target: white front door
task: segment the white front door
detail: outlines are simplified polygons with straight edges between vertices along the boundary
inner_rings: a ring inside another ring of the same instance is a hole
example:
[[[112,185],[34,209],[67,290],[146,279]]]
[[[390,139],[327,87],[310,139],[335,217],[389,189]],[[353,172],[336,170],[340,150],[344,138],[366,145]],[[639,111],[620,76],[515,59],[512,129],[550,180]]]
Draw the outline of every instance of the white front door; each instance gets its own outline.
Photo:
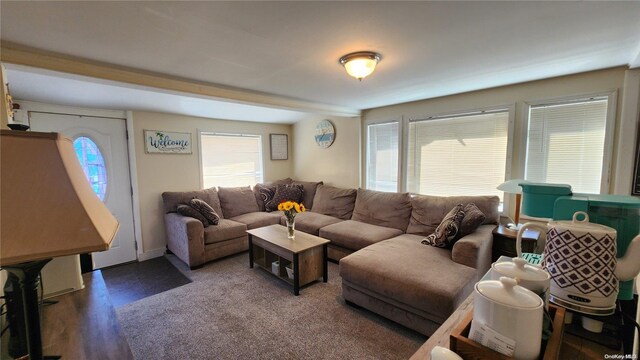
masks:
[[[136,260],[136,255],[132,208],[132,199],[126,133],[126,124],[124,119],[107,118],[38,112],[30,112],[30,126],[33,131],[52,132],[59,132],[74,140],[74,147],[86,172],[90,167],[90,183],[98,195],[120,223],[120,228],[108,251],[92,253],[92,258],[96,269]]]

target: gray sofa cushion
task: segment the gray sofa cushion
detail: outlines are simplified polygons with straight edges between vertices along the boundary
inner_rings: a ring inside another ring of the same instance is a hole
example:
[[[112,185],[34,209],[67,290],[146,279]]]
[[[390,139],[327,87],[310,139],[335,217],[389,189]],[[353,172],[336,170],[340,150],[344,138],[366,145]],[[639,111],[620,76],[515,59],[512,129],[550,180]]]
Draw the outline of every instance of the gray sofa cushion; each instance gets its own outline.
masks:
[[[220,200],[220,205],[225,218],[232,218],[244,214],[252,212],[258,212],[259,210],[254,193],[249,186],[244,187],[228,187],[230,188],[220,187],[218,190],[218,196]]]
[[[402,303],[430,314],[434,314],[442,320],[446,319],[471,292],[476,278],[476,271],[472,268],[452,261],[450,250],[421,245],[421,236],[404,234],[395,238],[379,242],[341,259],[340,264],[340,274],[343,280]]]
[[[263,212],[253,212],[244,214],[231,218],[231,220],[241,223],[246,224],[248,229],[252,229],[280,223],[280,219],[282,216],[282,212],[273,212],[269,213]]]
[[[338,223],[343,221],[343,220],[330,216],[317,213],[310,211],[297,214],[295,218],[295,229],[303,232],[314,235],[319,236],[319,229],[332,224]],[[285,225],[285,217],[283,216],[280,222],[281,225]]]
[[[483,224],[497,224],[499,220],[499,198],[496,196],[458,196],[446,197],[423,195],[417,195],[411,198],[412,210],[409,224],[405,233],[427,236],[434,232],[445,216],[455,205],[473,203],[486,215]]]
[[[226,219],[220,219],[219,224],[215,226],[210,226],[204,229],[204,244],[211,244],[225,241],[244,236],[246,234],[247,226],[244,224],[234,221]]]
[[[177,212],[177,206],[181,204],[188,205],[190,200],[194,198],[200,199],[204,201],[213,208],[216,213],[222,217],[222,211],[216,187],[202,190],[182,192],[166,192],[162,193],[163,204],[165,213]]]
[[[312,208],[314,200],[318,185],[323,185],[323,181],[316,182],[293,181],[293,184],[301,185],[303,186],[304,196],[302,202],[307,210],[313,209]]]
[[[347,220],[342,222],[337,223],[323,227],[319,231],[319,236],[329,240],[335,245],[352,250],[359,250],[374,243],[400,235],[402,231],[392,228],[378,226],[352,220]]]
[[[317,188],[313,203],[314,207],[314,212],[334,217],[345,220],[351,219],[356,199],[357,192],[356,189],[346,189],[325,185],[319,185]]]
[[[411,204],[410,193],[393,193],[362,189],[358,189],[352,219],[370,224],[393,228],[400,230],[404,232],[406,231],[412,209]]]

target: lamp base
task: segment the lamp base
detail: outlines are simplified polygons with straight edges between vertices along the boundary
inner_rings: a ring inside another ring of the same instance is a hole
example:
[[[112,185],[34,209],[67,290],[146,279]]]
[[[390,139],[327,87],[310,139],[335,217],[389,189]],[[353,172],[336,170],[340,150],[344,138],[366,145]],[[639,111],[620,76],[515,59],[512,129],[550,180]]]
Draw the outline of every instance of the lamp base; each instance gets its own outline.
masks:
[[[7,301],[7,315],[9,322],[10,337],[8,351],[12,357],[17,358],[28,356],[30,360],[51,359],[59,359],[59,356],[42,356],[42,341],[38,300],[39,274],[42,269],[51,259],[28,262],[3,267],[9,274],[4,288]]]
[[[517,231],[516,232],[520,230],[521,227],[522,229],[523,224],[518,224],[510,223],[506,225],[506,228],[513,231]]]

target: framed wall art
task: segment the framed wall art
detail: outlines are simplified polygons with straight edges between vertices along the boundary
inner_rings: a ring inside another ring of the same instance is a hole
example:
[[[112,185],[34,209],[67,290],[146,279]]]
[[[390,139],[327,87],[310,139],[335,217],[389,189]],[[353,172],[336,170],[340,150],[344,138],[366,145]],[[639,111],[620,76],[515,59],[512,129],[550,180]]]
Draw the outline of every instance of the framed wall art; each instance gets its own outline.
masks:
[[[192,142],[191,133],[176,132],[172,132],[156,130],[144,130],[145,144],[145,152],[149,154],[192,154]]]
[[[288,160],[288,134],[270,134],[270,154],[271,160]]]

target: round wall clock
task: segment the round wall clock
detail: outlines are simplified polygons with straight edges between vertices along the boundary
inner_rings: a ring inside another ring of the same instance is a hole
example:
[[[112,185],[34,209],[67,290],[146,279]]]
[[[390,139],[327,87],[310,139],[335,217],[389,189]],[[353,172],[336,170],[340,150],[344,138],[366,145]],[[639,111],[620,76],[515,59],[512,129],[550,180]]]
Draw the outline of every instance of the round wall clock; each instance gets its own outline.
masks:
[[[317,124],[315,131],[315,140],[318,145],[322,148],[327,148],[331,146],[334,141],[335,137],[335,130],[333,124],[328,120],[323,120]]]

